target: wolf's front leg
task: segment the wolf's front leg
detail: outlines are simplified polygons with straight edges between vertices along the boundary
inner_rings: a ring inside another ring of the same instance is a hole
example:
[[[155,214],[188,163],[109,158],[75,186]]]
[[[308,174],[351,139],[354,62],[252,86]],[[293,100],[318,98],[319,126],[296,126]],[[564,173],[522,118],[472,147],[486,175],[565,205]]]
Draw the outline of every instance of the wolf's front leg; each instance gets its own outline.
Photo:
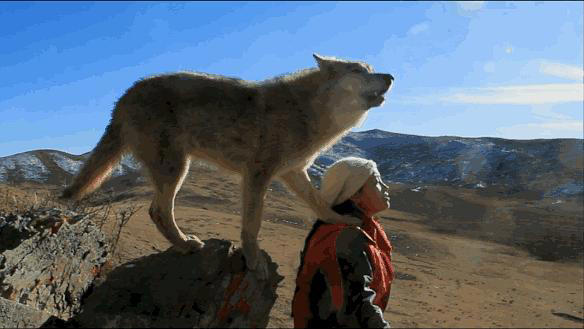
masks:
[[[259,245],[257,240],[262,222],[262,216],[264,200],[270,178],[265,171],[257,170],[253,171],[249,170],[242,179],[243,203],[242,229],[241,236],[243,253],[245,257],[247,267],[251,270],[257,271],[258,276],[262,279],[266,279],[268,275],[268,268],[267,259],[261,255]]]
[[[289,187],[294,191],[296,195],[302,199],[315,211],[317,216],[322,220],[331,223],[343,223],[353,225],[361,225],[361,219],[346,215],[341,215],[332,210],[331,208],[321,196],[319,191],[313,186],[307,172],[304,170],[292,170],[280,176]]]

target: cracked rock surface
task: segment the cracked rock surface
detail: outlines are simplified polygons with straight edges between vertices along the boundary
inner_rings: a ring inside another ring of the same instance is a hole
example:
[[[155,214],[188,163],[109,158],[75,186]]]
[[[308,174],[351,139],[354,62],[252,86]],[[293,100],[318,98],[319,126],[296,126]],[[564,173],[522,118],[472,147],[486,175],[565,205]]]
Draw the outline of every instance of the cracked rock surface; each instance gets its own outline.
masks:
[[[12,239],[1,240],[0,247],[3,251],[0,255],[0,296],[5,298],[67,320],[80,310],[80,302],[91,289],[93,283],[98,276],[109,255],[109,246],[106,238],[96,225],[89,220],[82,220],[75,224],[68,224],[80,218],[75,218],[76,214],[55,209],[48,209],[17,215],[2,215],[2,234],[13,233]]]
[[[50,314],[22,304],[9,300],[0,297],[0,327],[5,328],[38,328],[50,318]]]

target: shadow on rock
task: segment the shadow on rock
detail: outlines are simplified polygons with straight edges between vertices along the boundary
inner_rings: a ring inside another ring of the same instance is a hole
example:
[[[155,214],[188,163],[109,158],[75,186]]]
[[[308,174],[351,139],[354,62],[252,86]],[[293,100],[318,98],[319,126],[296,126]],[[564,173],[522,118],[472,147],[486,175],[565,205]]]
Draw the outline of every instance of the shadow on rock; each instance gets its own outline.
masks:
[[[270,275],[268,280],[259,280],[255,272],[247,270],[241,251],[228,241],[215,239],[209,239],[202,250],[191,254],[182,254],[172,248],[161,253],[155,254],[121,265],[108,274],[106,279],[96,287],[83,302],[82,310],[79,314],[67,321],[51,318],[41,327],[73,327],[77,328],[90,327],[106,328],[123,327],[265,327],[268,323],[270,311],[277,297],[275,293],[278,283],[284,278],[277,273],[277,266],[263,250],[261,255],[268,260]]]

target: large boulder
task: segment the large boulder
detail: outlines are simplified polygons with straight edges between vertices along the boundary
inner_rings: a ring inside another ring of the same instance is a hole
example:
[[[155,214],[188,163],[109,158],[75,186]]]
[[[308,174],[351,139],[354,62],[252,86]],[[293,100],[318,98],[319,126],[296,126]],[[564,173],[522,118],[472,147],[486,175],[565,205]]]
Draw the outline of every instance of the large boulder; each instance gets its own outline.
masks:
[[[277,274],[277,266],[264,251],[260,254],[269,265],[269,277],[261,280],[255,272],[247,270],[241,250],[228,241],[215,239],[205,240],[205,247],[195,253],[183,254],[173,248],[111,268],[112,242],[91,219],[91,217],[57,209],[43,209],[17,214],[0,214],[0,237],[10,237],[0,240],[0,327],[65,327],[76,328],[95,327],[99,328],[132,327],[265,327],[268,323],[270,311],[275,302],[277,285],[284,278]]]
[[[65,323],[54,323],[50,326],[113,328],[154,327],[178,327],[201,328],[221,327],[238,328],[244,327],[255,328],[266,327],[271,309],[277,297],[275,293],[278,284],[283,278],[276,273],[277,265],[271,261],[266,253],[261,253],[269,262],[270,277],[266,280],[260,280],[254,271],[247,271],[241,251],[228,241],[215,239],[209,239],[201,251],[190,254],[182,254],[171,248],[161,253],[151,255],[120,266],[111,272],[103,284],[99,285],[85,301],[81,313]]]

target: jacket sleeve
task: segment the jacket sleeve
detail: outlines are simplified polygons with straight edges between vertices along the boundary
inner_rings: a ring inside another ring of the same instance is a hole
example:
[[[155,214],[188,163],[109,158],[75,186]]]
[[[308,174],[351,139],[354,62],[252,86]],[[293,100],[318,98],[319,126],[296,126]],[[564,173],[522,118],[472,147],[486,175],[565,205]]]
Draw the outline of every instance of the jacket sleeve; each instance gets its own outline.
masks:
[[[373,275],[371,264],[365,249],[367,242],[366,237],[357,228],[347,228],[342,231],[337,239],[336,244],[337,259],[341,272],[343,282],[344,296],[344,306],[339,317],[344,319],[348,324],[352,324],[364,328],[390,328],[389,324],[384,320],[383,311],[378,306],[372,303],[376,294],[370,287]]]

